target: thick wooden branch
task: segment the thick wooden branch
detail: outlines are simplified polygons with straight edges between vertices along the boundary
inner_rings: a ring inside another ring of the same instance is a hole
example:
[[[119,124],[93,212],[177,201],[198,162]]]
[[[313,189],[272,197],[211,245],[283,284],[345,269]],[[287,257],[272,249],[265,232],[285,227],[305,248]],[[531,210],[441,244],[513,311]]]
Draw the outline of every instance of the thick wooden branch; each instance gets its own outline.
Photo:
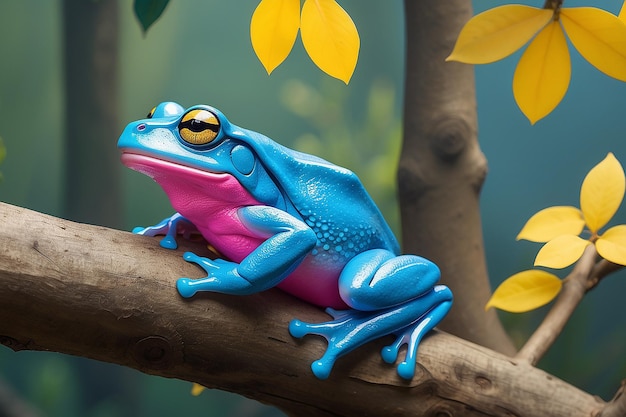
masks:
[[[453,415],[458,416],[593,416],[605,406],[602,401],[542,371],[471,343],[441,332],[434,332],[421,345],[416,376],[412,381],[404,381],[396,375],[394,367],[383,363],[377,352],[388,340],[374,342],[340,359],[329,380],[319,381],[313,377],[308,364],[322,355],[326,341],[312,336],[300,341],[291,337],[287,330],[288,322],[295,317],[309,321],[328,320],[324,312],[277,290],[247,297],[201,294],[190,300],[180,299],[173,285],[179,276],[201,277],[200,269],[181,260],[182,250],[170,251],[158,247],[157,240],[106,228],[75,223],[24,209],[0,203],[0,341],[12,349],[51,350],[124,365],[151,374],[197,382],[208,387],[232,391],[263,402],[275,405],[292,415],[307,416]],[[200,246],[194,246],[196,252],[207,251]]]

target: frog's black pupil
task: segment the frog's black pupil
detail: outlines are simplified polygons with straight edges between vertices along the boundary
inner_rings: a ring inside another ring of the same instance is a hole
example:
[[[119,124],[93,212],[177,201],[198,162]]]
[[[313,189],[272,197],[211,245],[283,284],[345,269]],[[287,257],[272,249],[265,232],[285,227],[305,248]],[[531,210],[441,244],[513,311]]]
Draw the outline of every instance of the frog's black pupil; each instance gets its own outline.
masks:
[[[220,130],[218,125],[210,124],[198,119],[190,119],[192,120],[185,121],[180,124],[180,129],[186,128],[193,132],[201,132],[208,129],[216,133]]]

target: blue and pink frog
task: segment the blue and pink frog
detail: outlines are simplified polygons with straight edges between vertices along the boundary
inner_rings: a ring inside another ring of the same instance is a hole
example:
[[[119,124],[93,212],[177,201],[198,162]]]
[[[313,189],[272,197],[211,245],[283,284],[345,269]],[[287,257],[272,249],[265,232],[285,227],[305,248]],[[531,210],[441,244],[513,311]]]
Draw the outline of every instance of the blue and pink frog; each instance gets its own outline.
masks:
[[[135,233],[151,236],[165,235],[160,245],[175,250],[177,234],[198,231],[225,259],[210,259],[186,252],[183,259],[197,264],[206,271],[207,277],[199,279],[180,278],[177,282],[178,293],[187,299],[199,291],[210,291],[235,295],[247,295],[277,287],[305,301],[326,308],[333,320],[321,323],[309,323],[293,320],[289,325],[290,335],[299,338],[307,334],[323,335],[329,342],[325,354],[310,367],[320,380],[328,377],[337,358],[371,340],[390,334],[396,335],[396,341],[381,352],[384,362],[395,363],[402,345],[408,345],[405,359],[396,367],[400,377],[408,379],[414,376],[418,344],[424,335],[439,323],[451,308],[453,293],[445,286],[436,284],[440,277],[440,270],[433,262],[418,256],[400,254],[399,245],[380,212],[354,173],[317,157],[291,150],[258,133],[234,125],[217,109],[202,104],[186,109],[173,102],[164,102],[155,107],[146,118],[129,124],[119,139],[122,161],[126,166],[149,176],[162,187],[177,213],[154,226],[135,229]]]

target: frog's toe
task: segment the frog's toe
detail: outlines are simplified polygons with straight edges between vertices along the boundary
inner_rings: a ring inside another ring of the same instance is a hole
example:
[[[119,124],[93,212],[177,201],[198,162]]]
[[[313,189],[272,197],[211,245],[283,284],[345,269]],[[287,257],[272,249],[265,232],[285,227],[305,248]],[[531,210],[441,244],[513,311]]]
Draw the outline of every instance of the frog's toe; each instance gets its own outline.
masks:
[[[322,336],[329,341],[341,331],[339,328],[341,323],[335,320],[333,321],[318,323],[308,323],[295,319],[290,322],[289,329],[290,332],[293,337],[300,338],[308,334],[313,334]]]
[[[398,349],[391,345],[392,346],[387,346],[382,349],[381,352],[381,356],[383,360],[384,361],[389,364],[393,364],[397,360],[398,354]]]
[[[413,378],[415,373],[416,363],[414,360],[412,361],[404,361],[400,363],[397,367],[397,372],[400,377],[404,379],[409,380]]]
[[[143,234],[146,229],[146,228],[139,226],[135,227],[134,227],[132,231],[133,234]]]
[[[311,364],[311,369],[313,373],[318,379],[323,380],[327,379],[331,372],[334,365],[335,360],[328,358],[323,358],[317,361],[316,361]]]
[[[189,298],[193,296],[196,292],[196,291],[190,284],[191,280],[187,278],[181,278],[177,280],[177,289],[180,295],[185,298]]]
[[[185,252],[183,255],[183,259],[188,262],[195,263],[201,266],[202,266],[202,261],[203,261],[202,257],[201,257],[197,255],[192,252]]]
[[[398,336],[394,342],[394,343],[385,347],[381,351],[381,356],[385,362],[391,364],[395,363],[398,357],[401,347],[406,344],[410,343],[410,337],[413,332],[413,330],[408,331],[404,330],[399,333],[396,333]]]
[[[400,347],[406,343],[407,349],[404,361],[397,366],[397,371],[400,376],[405,379],[412,379],[414,375],[416,364],[418,347],[423,337],[439,323],[451,308],[452,301],[449,299],[435,306],[420,318],[417,322],[401,331],[394,344],[389,346],[382,351],[384,361],[393,357],[397,358]],[[439,295],[447,298],[449,291],[445,286],[439,286],[433,292],[434,295]],[[385,359],[385,354],[389,356]]]
[[[301,338],[310,333],[308,324],[301,321],[297,319],[295,319],[290,322],[289,327],[289,331],[292,336],[297,338]]]
[[[419,342],[424,334],[425,327],[418,322],[401,331],[393,344],[385,347],[381,350],[381,356],[384,361],[389,364],[395,363],[398,358],[401,347],[407,344],[407,349],[404,360],[397,367],[397,372],[399,376],[405,379],[412,379],[414,375],[416,363],[416,359]]]
[[[170,249],[172,250],[177,249],[177,243],[174,237],[169,235],[166,235],[166,236],[162,238],[160,242],[159,241],[160,246],[166,249]]]

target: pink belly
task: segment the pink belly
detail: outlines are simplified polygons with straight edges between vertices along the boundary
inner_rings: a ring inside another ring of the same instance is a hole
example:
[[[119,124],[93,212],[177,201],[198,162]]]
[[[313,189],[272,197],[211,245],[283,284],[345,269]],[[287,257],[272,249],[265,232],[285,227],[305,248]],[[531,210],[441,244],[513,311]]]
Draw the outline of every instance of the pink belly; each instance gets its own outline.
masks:
[[[242,224],[237,214],[238,208],[247,206],[262,205],[244,189],[232,175],[221,173],[213,173],[148,156],[130,153],[124,153],[121,160],[131,168],[149,176],[162,186],[175,210],[191,221],[198,229],[209,243],[228,259],[239,263],[269,237],[257,235]],[[310,254],[278,287],[291,294],[306,301],[323,307],[346,308],[346,304],[340,299],[337,282],[341,266],[324,262]]]
[[[332,271],[325,271],[319,268],[311,268],[310,256],[288,277],[278,285],[279,288],[293,295],[310,303],[323,307],[331,307],[337,309],[344,309],[348,308],[346,304],[340,297],[337,284],[339,273]]]

